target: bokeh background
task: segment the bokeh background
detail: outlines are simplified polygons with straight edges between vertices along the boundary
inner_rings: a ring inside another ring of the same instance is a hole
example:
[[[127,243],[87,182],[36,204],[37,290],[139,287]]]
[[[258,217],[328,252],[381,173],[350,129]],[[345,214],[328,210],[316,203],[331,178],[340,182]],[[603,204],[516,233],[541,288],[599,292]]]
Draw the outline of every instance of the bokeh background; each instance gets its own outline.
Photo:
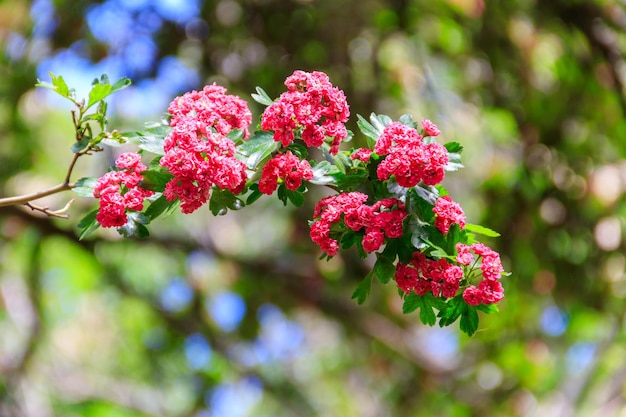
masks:
[[[434,120],[443,131],[443,140],[463,143],[465,170],[447,175],[446,184],[471,221],[498,230],[503,236],[488,243],[501,252],[508,276],[500,315],[482,316],[478,333],[469,339],[457,328],[423,327],[415,315],[403,316],[394,286],[374,286],[369,302],[359,307],[349,297],[372,263],[348,252],[328,262],[318,262],[318,250],[308,240],[307,220],[321,191],[313,189],[305,206],[295,211],[266,196],[249,209],[214,218],[206,208],[186,217],[177,213],[154,224],[146,241],[125,241],[106,229],[78,242],[76,223],[96,202],[83,199],[71,206],[71,220],[45,218],[22,207],[0,207],[0,415],[4,417],[61,417],[426,416],[626,416],[625,244],[623,240],[626,180],[626,6],[619,0],[218,0],[0,0],[0,196],[7,196],[40,190],[61,182],[71,158],[72,128],[69,105],[34,87],[37,79],[49,80],[48,72],[60,74],[82,95],[99,74],[131,77],[134,84],[111,99],[111,124],[120,130],[141,129],[145,121],[160,121],[172,97],[215,81],[247,100],[258,84],[275,97],[283,90],[282,82],[294,69],[325,71],[347,95],[354,121],[356,114],[385,113],[395,118],[405,113]],[[81,159],[73,178],[103,175],[118,149]],[[59,209],[73,196],[67,192],[41,202]],[[250,103],[256,118],[263,109]]]

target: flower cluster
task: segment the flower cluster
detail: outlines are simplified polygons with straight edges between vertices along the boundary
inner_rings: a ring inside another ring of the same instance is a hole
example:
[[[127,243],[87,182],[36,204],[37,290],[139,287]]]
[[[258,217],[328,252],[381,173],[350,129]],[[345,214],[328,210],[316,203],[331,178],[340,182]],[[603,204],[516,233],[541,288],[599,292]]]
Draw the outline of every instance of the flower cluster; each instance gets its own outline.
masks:
[[[436,215],[434,226],[443,234],[447,234],[451,225],[454,223],[458,224],[462,230],[465,226],[465,215],[459,204],[453,201],[451,197],[447,196],[444,196],[437,199],[433,211]]]
[[[422,182],[426,185],[435,185],[443,181],[445,173],[444,169],[449,161],[446,148],[437,142],[425,142],[417,130],[398,122],[393,122],[385,127],[376,144],[374,150],[377,155],[387,157],[378,165],[377,172],[378,179],[384,181],[394,175],[399,185],[405,187],[412,187]],[[439,131],[433,123],[427,120],[422,121],[424,132],[433,136]]]
[[[155,194],[138,186],[139,182],[143,180],[141,173],[147,168],[141,161],[140,154],[129,152],[120,155],[115,163],[118,170],[108,172],[97,180],[93,195],[100,200],[100,207],[95,219],[104,227],[123,227],[127,222],[126,210],[135,211],[143,210],[144,199]]]
[[[246,102],[237,96],[227,94],[224,87],[213,84],[204,87],[202,91],[192,91],[175,98],[168,107],[168,111],[171,116],[170,126],[174,127],[181,122],[185,123],[191,118],[198,124],[198,128],[206,132],[212,126],[219,134],[226,135],[233,129],[241,129],[244,133],[244,138],[249,136],[248,128],[252,121],[252,115]]]
[[[299,160],[297,156],[293,155],[289,150],[285,153],[276,155],[265,164],[263,168],[261,178],[259,182],[259,191],[268,195],[272,194],[277,188],[279,179],[283,179],[287,189],[292,190],[297,190],[301,185],[303,180],[309,180],[313,178],[313,172],[311,166],[307,160]]]
[[[414,291],[417,295],[424,295],[430,292],[436,297],[442,296],[446,298],[451,298],[455,296],[460,287],[461,281],[464,275],[463,269],[456,265],[451,264],[446,259],[432,260],[427,258],[419,251],[414,253],[410,263],[408,264],[398,263],[396,267],[395,279],[398,286],[406,295]]]
[[[226,90],[222,87],[213,85],[205,87],[201,92],[193,91],[175,99],[169,106],[169,111],[172,117],[170,124],[173,128],[164,141],[164,155],[160,161],[160,165],[167,168],[173,177],[166,185],[164,194],[169,201],[180,199],[182,213],[190,213],[196,210],[210,198],[210,190],[213,185],[237,194],[245,188],[247,178],[246,165],[235,157],[235,143],[226,136],[232,129],[241,129],[246,137],[251,120],[251,114],[245,102],[238,97],[225,94]]]
[[[274,140],[286,147],[294,140],[296,131],[301,131],[301,136],[308,147],[320,147],[327,136],[333,138],[331,145],[330,154],[336,154],[342,140],[347,137],[347,131],[344,124],[349,118],[349,109],[344,92],[333,86],[325,73],[319,72],[308,73],[298,70],[286,79],[285,84],[288,89],[272,104],[263,112],[261,125],[262,129],[274,132]]]
[[[500,302],[504,296],[503,288],[499,280],[504,272],[501,262],[499,254],[483,244],[479,243],[475,243],[470,246],[460,243],[456,244],[457,254],[456,260],[460,265],[469,266],[476,262],[471,252],[474,252],[481,260],[480,268],[483,278],[477,287],[473,285],[466,288],[463,293],[463,298],[469,305],[488,304],[494,304]]]
[[[368,197],[364,194],[359,192],[349,192],[327,197],[319,201],[314,210],[315,221],[310,226],[310,238],[329,256],[334,256],[339,248],[338,241],[332,237],[333,231],[332,226],[342,221],[345,227],[355,232],[365,230],[361,241],[364,252],[372,252],[380,249],[386,238],[398,238],[402,236],[402,223],[407,214],[402,202],[394,198],[383,199],[370,206],[365,203]],[[336,234],[341,234],[347,230],[344,230]]]

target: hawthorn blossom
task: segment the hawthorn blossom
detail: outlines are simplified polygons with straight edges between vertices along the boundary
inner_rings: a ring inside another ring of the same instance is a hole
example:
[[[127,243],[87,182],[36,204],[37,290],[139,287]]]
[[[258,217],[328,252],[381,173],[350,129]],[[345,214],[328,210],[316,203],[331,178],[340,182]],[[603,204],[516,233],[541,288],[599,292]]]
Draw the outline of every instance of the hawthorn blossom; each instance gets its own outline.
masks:
[[[270,196],[277,188],[279,179],[283,180],[285,185],[288,189],[293,191],[298,189],[301,185],[303,180],[309,180],[313,178],[313,172],[308,160],[299,160],[297,156],[293,155],[290,150],[283,154],[278,154],[268,161],[263,167],[261,178],[259,182],[259,191]]]
[[[423,118],[421,122],[422,128],[423,128],[424,136],[430,136],[434,137],[439,135],[441,133],[439,129],[434,123],[427,119]]]
[[[457,261],[463,265],[469,265],[474,262],[474,258],[471,253],[473,251],[481,262],[480,267],[482,278],[483,278],[477,287],[473,285],[465,289],[463,295],[464,299],[469,305],[488,304],[495,304],[502,300],[504,296],[504,290],[499,280],[504,272],[498,253],[485,245],[480,243],[475,243],[471,245],[472,246],[459,243],[456,247],[457,249]]]
[[[338,152],[340,142],[347,137],[347,130],[344,123],[349,119],[349,107],[343,92],[331,84],[328,76],[322,72],[306,72],[297,70],[284,81],[289,91],[284,92],[276,101],[266,108],[262,116],[261,129],[274,131],[274,140],[286,147],[294,140],[296,131],[300,131],[303,140],[309,147],[320,147],[324,142],[326,137],[332,138],[330,153],[334,155]]]
[[[143,180],[141,173],[146,170],[146,166],[141,162],[141,157],[138,153],[127,152],[118,156],[115,164],[118,170],[108,172],[98,179],[94,188],[94,197],[99,199],[99,209],[95,219],[104,227],[123,227],[127,222],[127,211],[143,211],[144,200],[154,194],[153,192],[139,187],[139,182]]]
[[[426,256],[419,251],[415,252],[409,264],[404,264],[400,262],[396,265],[396,272],[394,277],[399,288],[406,294],[413,292],[419,295],[424,295],[430,292],[436,297],[453,298],[459,290],[461,281],[464,275],[462,268],[456,265],[451,264],[445,259],[434,260],[426,258]]]
[[[462,230],[465,226],[465,215],[459,204],[453,201],[451,197],[447,196],[438,198],[432,210],[436,215],[434,225],[442,234],[447,234],[452,224],[457,223]]]
[[[180,199],[182,213],[192,213],[209,200],[211,187],[216,186],[223,190],[229,190],[235,194],[242,192],[245,187],[247,178],[246,165],[235,157],[235,143],[225,136],[234,129],[242,129],[245,138],[249,135],[248,128],[251,122],[251,114],[245,101],[235,96],[225,94],[227,89],[214,84],[205,87],[201,92],[192,91],[174,99],[168,109],[172,117],[170,124],[173,128],[164,141],[164,155],[160,161],[160,165],[167,168],[173,177],[166,185],[164,194],[169,201]]]
[[[384,243],[386,238],[397,238],[402,236],[402,223],[407,214],[402,202],[394,198],[390,198],[379,201],[372,206],[365,204],[368,196],[359,192],[350,192],[324,198],[316,205],[314,212],[315,221],[311,224],[310,237],[328,256],[334,256],[338,249],[337,240],[330,236],[333,224],[338,223],[342,220],[346,227],[355,232],[363,232],[361,244],[366,253],[378,250]]]
[[[385,157],[377,168],[377,175],[379,180],[384,181],[395,175],[396,180],[400,186],[410,188],[422,182],[426,185],[435,185],[443,181],[445,174],[445,167],[449,161],[445,147],[437,142],[424,143],[422,137],[416,129],[406,126],[399,122],[391,122],[384,130],[377,141],[374,150],[378,155]]]
[[[227,135],[232,129],[241,129],[244,133],[244,138],[249,136],[248,128],[252,121],[252,115],[246,102],[237,96],[226,94],[226,88],[219,86],[215,84],[205,86],[202,91],[192,91],[176,98],[169,104],[168,111],[171,116],[170,126],[175,127],[179,122],[191,119],[204,126],[213,128],[222,135]]]

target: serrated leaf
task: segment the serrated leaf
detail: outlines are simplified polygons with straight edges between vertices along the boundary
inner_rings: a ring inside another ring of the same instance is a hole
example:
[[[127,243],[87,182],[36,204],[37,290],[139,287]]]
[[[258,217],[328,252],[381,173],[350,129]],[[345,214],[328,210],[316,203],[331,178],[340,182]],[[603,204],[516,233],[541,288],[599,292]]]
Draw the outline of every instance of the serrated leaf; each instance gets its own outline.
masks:
[[[447,171],[456,171],[462,168],[464,168],[464,166],[461,162],[461,155],[458,153],[448,153],[448,157],[449,161],[448,162],[444,168]]]
[[[399,121],[401,123],[406,126],[413,128],[417,128],[417,122],[413,121],[412,115],[408,114],[404,114],[400,116]]]
[[[439,192],[436,188],[432,186],[428,186],[424,185],[424,186],[419,185],[412,188],[419,197],[423,199],[433,206],[436,204],[436,201],[439,197]]]
[[[76,181],[75,186],[72,190],[76,194],[81,197],[93,197],[94,189],[98,178],[90,177],[83,177]]]
[[[272,132],[257,132],[248,140],[237,147],[236,152],[236,158],[245,163],[249,169],[256,169],[259,164],[270,157],[272,153],[276,151],[281,143],[274,141]]]
[[[392,261],[386,257],[379,254],[377,254],[377,260],[373,268],[374,275],[382,284],[386,284],[393,278],[395,274],[396,268]]]
[[[79,235],[79,240],[81,240],[100,227],[100,225],[96,218],[99,210],[97,209],[85,215],[78,223],[76,227],[82,229]]]
[[[52,90],[63,97],[74,101],[74,90],[69,88],[62,76],[57,76],[50,72],[49,74],[51,78],[51,83],[46,82],[39,80],[35,86],[40,87],[47,88]]]
[[[499,311],[499,307],[495,304],[479,304],[477,307],[478,310],[488,314],[498,313]]]
[[[367,299],[369,295],[371,289],[372,277],[372,272],[370,272],[361,282],[357,287],[353,293],[351,298],[356,300],[359,305],[363,304]]]
[[[376,115],[375,113],[371,113],[370,118],[370,120],[375,128],[376,128],[378,132],[382,133],[387,125],[391,124],[393,121],[389,116],[381,114],[382,115]]]
[[[333,174],[340,173],[338,168],[334,165],[331,165],[330,162],[324,160],[316,164],[312,168],[313,174],[313,178],[308,182],[319,185],[324,185],[335,184],[336,180]]]
[[[234,210],[238,210],[244,207],[245,203],[240,199],[234,195],[231,191],[227,190],[222,190],[218,188],[213,188],[213,192],[209,201],[209,209],[213,215],[223,215],[227,213],[228,209]]]
[[[273,102],[273,101],[269,96],[262,88],[257,86],[256,88],[257,94],[251,94],[252,98],[259,103],[268,106],[274,103]]]
[[[243,140],[244,135],[244,131],[241,129],[233,129],[225,136],[229,139],[237,144],[240,144]]]
[[[131,83],[132,83],[130,79],[126,77],[122,77],[112,85],[111,90],[111,94],[118,91],[123,89],[131,85]]]
[[[474,233],[489,237],[497,237],[502,236],[497,232],[493,230],[483,226],[475,224],[466,224],[465,226],[465,230]]]
[[[421,296],[414,293],[410,293],[405,297],[403,307],[403,313],[407,314],[414,311],[418,308],[420,309],[420,319],[425,325],[433,326],[436,322],[437,316],[433,309],[439,309],[445,307],[443,302],[440,298],[434,297],[431,292]]]
[[[444,146],[448,152],[449,153],[455,153],[459,154],[463,151],[463,147],[460,143],[456,142],[449,142],[445,144],[444,145]]]
[[[160,195],[157,199],[153,201],[145,211],[145,215],[149,217],[151,221],[152,220],[157,219],[156,218],[170,210],[174,205],[174,207],[178,204],[178,200],[168,201],[164,195]]]
[[[478,316],[476,307],[468,305],[464,312],[461,314],[460,325],[460,329],[469,336],[471,336],[475,333],[478,328],[479,317]]]
[[[371,124],[364,118],[361,115],[357,114],[357,125],[361,132],[366,136],[367,144],[369,148],[373,148],[381,133],[377,131],[375,127]]]
[[[252,185],[257,187],[253,190],[251,185],[252,192],[248,195],[248,196],[246,200],[246,205],[250,205],[260,198],[264,194],[258,190],[258,186],[257,183]]]
[[[141,173],[143,179],[139,182],[139,186],[147,190],[159,192],[163,192],[165,189],[167,183],[173,178],[172,174],[160,171],[146,170]]]
[[[94,84],[89,94],[88,103],[86,108],[88,108],[102,100],[111,94],[112,86],[109,84]]]
[[[299,191],[294,191],[287,189],[286,190],[286,194],[288,199],[293,205],[297,207],[301,207],[304,205],[305,199],[303,193]]]
[[[442,327],[448,326],[454,323],[461,315],[465,310],[467,306],[461,295],[458,295],[448,301],[440,310],[438,314],[439,320],[439,326]]]

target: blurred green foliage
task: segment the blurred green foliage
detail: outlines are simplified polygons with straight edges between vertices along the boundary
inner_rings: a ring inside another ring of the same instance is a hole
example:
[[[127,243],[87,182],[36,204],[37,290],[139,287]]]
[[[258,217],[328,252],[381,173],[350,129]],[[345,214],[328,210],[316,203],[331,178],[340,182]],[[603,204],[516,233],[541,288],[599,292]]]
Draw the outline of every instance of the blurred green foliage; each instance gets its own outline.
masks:
[[[263,197],[254,213],[234,213],[214,218],[206,209],[190,216],[174,215],[157,224],[149,241],[121,241],[107,230],[79,243],[75,221],[92,207],[82,201],[72,205],[70,221],[41,217],[22,206],[0,208],[0,416],[313,416],[317,415],[408,416],[621,416],[626,412],[623,308],[626,289],[624,227],[626,176],[626,98],[624,94],[626,7],[615,1],[351,0],[222,0],[203,2],[193,23],[164,20],[152,34],[157,50],[153,65],[132,79],[137,84],[158,76],[158,62],[172,55],[199,74],[197,88],[215,80],[246,99],[258,84],[276,98],[286,75],[297,69],[325,71],[349,98],[354,132],[357,114],[386,113],[396,118],[404,112],[434,120],[442,130],[444,139],[463,144],[465,170],[447,176],[446,185],[467,210],[468,220],[502,232],[490,245],[499,250],[511,277],[505,279],[506,297],[498,314],[482,316],[479,330],[471,340],[453,329],[424,328],[413,315],[403,316],[393,287],[378,284],[363,307],[349,300],[353,289],[370,268],[353,253],[319,263],[306,225],[318,196],[315,190],[301,209],[289,210]],[[101,2],[54,0],[55,29],[42,34],[33,7],[47,2],[3,0],[0,9],[0,196],[36,191],[60,182],[71,159],[72,126],[68,107],[58,107],[33,90],[41,63],[60,51],[77,48],[85,61],[98,62],[117,51],[94,35],[84,16]],[[110,153],[82,159],[75,176],[101,176],[110,162]],[[143,122],[119,112],[111,122],[128,130],[141,128]],[[72,197],[61,193],[41,203],[60,208]],[[246,306],[219,310],[231,294]],[[238,313],[242,321],[224,325]]]

